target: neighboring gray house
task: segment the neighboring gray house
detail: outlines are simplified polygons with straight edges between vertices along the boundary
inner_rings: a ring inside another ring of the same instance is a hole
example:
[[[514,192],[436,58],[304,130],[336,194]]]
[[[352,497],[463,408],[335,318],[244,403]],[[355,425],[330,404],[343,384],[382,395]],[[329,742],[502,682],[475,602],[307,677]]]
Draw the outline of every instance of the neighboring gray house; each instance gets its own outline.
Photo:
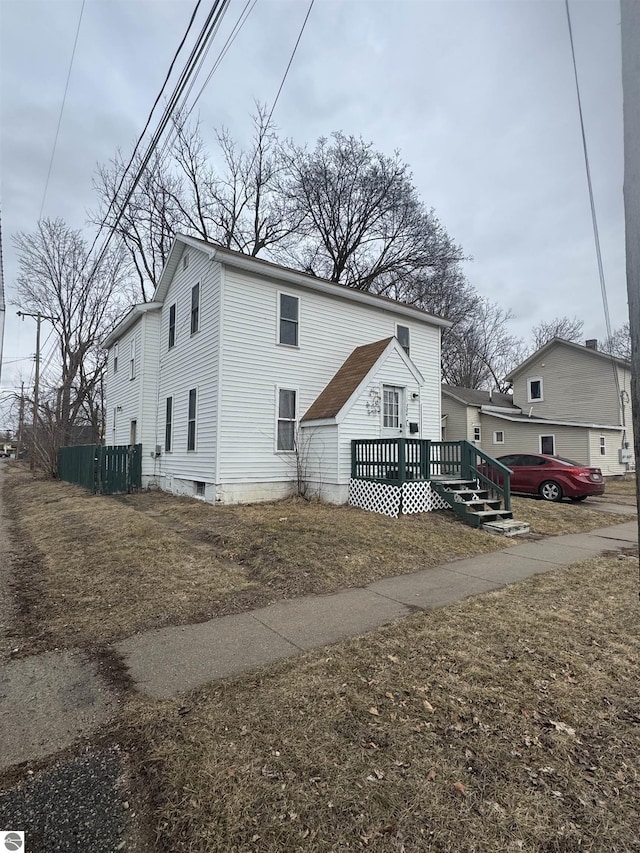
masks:
[[[351,469],[351,439],[407,436],[440,439],[440,334],[449,323],[413,307],[344,286],[178,234],[151,302],[135,307],[107,338],[108,358],[106,444],[142,443],[142,483],[174,492],[225,503],[277,499],[296,489],[300,453],[309,492],[338,503],[347,501]]]
[[[599,467],[606,476],[621,475],[633,466],[630,391],[631,375],[629,363],[599,351],[595,341],[588,341],[585,346],[555,338],[534,353],[505,378],[512,383],[513,394],[506,395],[442,385],[442,437],[447,440],[469,439],[494,456],[517,452],[541,452],[573,459],[581,464]]]

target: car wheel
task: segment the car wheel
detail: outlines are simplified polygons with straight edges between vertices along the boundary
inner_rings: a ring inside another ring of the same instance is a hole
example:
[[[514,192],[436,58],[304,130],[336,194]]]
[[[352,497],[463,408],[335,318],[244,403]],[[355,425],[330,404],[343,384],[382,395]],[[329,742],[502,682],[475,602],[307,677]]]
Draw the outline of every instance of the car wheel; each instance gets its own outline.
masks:
[[[573,502],[580,502],[586,500],[587,496],[588,495],[581,495],[583,496],[578,496],[572,497],[569,499]]]
[[[544,481],[539,488],[539,493],[544,500],[551,501],[560,501],[563,496],[562,490],[558,483],[551,481]]]

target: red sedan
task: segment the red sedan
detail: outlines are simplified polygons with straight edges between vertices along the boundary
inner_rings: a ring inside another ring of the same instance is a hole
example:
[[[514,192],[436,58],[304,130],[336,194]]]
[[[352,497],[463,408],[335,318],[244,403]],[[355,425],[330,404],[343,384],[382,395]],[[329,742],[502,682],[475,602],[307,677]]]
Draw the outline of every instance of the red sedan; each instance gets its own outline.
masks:
[[[574,501],[581,501],[591,496],[604,494],[605,488],[603,476],[599,468],[582,466],[571,460],[540,454],[510,454],[497,458],[500,462],[511,470],[511,491],[516,493],[531,494],[538,494],[544,499],[550,501],[560,501],[564,496]]]

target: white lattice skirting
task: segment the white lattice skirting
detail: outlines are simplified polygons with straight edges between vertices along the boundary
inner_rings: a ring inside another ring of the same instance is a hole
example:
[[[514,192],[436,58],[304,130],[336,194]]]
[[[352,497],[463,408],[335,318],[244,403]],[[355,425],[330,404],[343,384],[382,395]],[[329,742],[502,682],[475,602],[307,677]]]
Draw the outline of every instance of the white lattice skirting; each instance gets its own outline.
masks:
[[[400,487],[389,484],[365,480],[351,479],[349,485],[349,504],[370,511],[397,518],[400,513],[407,514],[432,511],[442,509],[448,509],[448,505],[432,488],[430,482],[426,481],[407,482]]]

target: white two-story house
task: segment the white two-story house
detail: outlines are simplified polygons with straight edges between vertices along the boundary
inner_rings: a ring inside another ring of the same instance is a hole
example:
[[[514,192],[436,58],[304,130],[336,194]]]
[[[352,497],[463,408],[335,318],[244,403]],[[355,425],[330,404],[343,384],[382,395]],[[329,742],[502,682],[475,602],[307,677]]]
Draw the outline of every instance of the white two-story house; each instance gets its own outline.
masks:
[[[178,234],[151,302],[135,306],[107,338],[108,358],[106,444],[115,445],[142,443],[143,485],[226,503],[272,500],[297,491],[303,478],[306,492],[339,503],[347,501],[351,459],[351,438],[410,437],[440,439],[440,335],[448,322],[411,307]]]

